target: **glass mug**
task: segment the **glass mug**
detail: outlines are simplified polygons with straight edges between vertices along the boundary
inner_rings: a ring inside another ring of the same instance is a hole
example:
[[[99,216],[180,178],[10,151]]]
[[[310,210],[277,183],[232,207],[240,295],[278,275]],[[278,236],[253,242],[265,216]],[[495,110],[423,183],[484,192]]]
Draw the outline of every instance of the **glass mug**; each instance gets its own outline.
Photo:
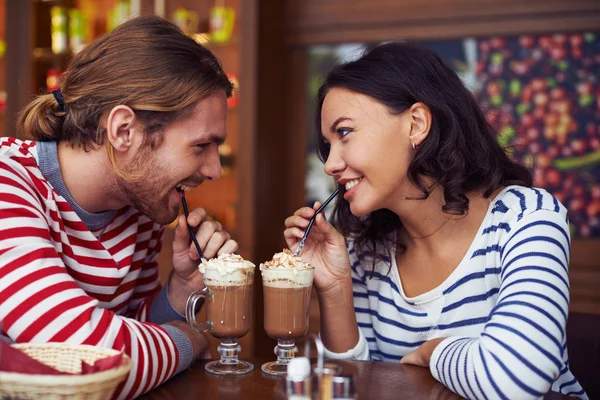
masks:
[[[306,335],[309,324],[309,310],[313,280],[314,268],[294,270],[290,269],[265,269],[261,270],[263,282],[264,312],[264,328],[269,337],[277,340],[277,345],[274,350],[278,360],[263,364],[261,368],[263,372],[273,375],[285,375],[287,371],[287,366],[298,350],[295,344],[295,340]]]
[[[205,268],[204,276],[205,288],[194,292],[189,296],[186,306],[186,318],[189,325],[198,332],[209,332],[213,337],[218,338],[221,342],[217,349],[221,357],[220,360],[207,363],[204,368],[211,373],[223,375],[237,375],[249,372],[254,369],[254,365],[250,362],[239,360],[238,356],[241,348],[237,340],[247,334],[252,324],[252,306],[254,270],[241,270],[222,275],[218,269]],[[205,299],[205,306],[207,310],[207,321],[200,323],[196,322],[195,312],[197,304],[201,299]]]

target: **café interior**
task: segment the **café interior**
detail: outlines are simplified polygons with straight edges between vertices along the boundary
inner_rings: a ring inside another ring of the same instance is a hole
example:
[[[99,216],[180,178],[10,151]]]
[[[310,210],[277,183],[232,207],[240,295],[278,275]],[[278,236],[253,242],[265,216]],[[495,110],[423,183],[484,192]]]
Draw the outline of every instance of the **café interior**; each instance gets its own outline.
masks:
[[[414,41],[438,53],[472,89],[479,103],[488,105],[488,119],[498,131],[501,144],[515,148],[514,157],[534,168],[534,185],[548,190],[569,209],[572,243],[569,268],[570,298],[568,333],[571,368],[591,398],[600,395],[600,259],[598,252],[600,237],[600,3],[592,0],[551,1],[451,0],[271,0],[0,0],[0,136],[15,136],[14,117],[35,95],[55,90],[69,58],[89,42],[135,15],[159,15],[172,21],[217,56],[235,88],[228,102],[226,141],[219,149],[222,168],[221,179],[206,183],[186,195],[189,207],[204,207],[239,243],[239,254],[258,265],[286,247],[283,235],[283,220],[301,206],[324,200],[337,186],[324,172],[315,150],[314,99],[321,79],[333,65],[356,58],[362,51],[388,41]],[[574,123],[550,127],[552,121],[521,118],[518,91],[531,84],[541,103],[552,91],[558,80],[568,93],[570,114],[559,116]],[[275,341],[264,332],[263,289],[259,279],[254,284],[254,323],[249,333],[240,339],[240,358],[272,358]],[[159,261],[161,281],[166,282],[170,271],[171,245],[174,226],[166,227]],[[319,301],[314,293],[311,300],[309,332],[319,333]],[[538,46],[541,57],[531,64],[520,58],[519,48]],[[595,79],[584,82],[580,75],[567,73],[574,66]],[[220,31],[214,29],[215,8],[222,9]],[[514,65],[526,65],[525,73],[515,73]],[[505,68],[498,78],[490,78],[498,68]],[[302,349],[306,339],[300,339],[297,346]],[[508,119],[501,115],[508,110]]]

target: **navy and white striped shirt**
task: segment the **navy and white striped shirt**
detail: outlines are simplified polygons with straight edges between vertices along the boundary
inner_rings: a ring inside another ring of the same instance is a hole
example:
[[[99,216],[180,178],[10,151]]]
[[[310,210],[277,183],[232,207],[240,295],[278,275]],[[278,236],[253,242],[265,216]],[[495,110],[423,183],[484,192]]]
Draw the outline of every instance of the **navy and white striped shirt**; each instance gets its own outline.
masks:
[[[430,369],[434,377],[459,395],[471,399],[527,399],[540,398],[550,390],[585,399],[587,395],[569,369],[565,330],[569,305],[569,286],[568,271],[570,240],[567,211],[555,198],[543,189],[508,186],[492,202],[475,238],[465,256],[451,275],[439,287],[411,299],[404,294],[395,260],[379,253],[371,280],[372,257],[364,255],[348,240],[348,246],[352,269],[354,304],[361,338],[356,347],[343,354],[327,352],[328,358],[366,359],[396,362],[429,339],[445,337],[432,354]]]

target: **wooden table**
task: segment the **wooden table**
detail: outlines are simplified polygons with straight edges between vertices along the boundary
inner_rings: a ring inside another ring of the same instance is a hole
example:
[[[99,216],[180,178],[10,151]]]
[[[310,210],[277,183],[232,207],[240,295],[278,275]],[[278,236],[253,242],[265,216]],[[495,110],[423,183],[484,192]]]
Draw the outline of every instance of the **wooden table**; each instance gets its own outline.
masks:
[[[253,371],[247,374],[238,376],[219,376],[208,373],[204,368],[206,361],[199,361],[190,368],[159,387],[139,398],[149,400],[254,399],[264,400],[273,399],[285,399],[282,389],[281,379],[264,374],[260,368],[262,363],[272,360],[251,359],[255,366]],[[359,399],[385,400],[390,399],[416,399],[443,400],[460,399],[460,397],[452,392],[433,378],[428,369],[392,363],[365,361],[334,361],[347,373],[354,373]],[[548,400],[568,399],[568,397],[551,392],[544,398]]]

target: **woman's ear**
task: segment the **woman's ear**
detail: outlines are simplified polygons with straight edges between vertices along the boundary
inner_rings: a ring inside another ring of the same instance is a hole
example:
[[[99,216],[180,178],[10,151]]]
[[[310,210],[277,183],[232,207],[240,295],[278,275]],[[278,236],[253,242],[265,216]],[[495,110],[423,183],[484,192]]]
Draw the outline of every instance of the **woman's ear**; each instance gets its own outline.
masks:
[[[426,138],[428,136],[431,126],[431,121],[432,119],[431,112],[428,106],[423,103],[419,102],[414,104],[413,104],[409,110],[411,121],[411,130],[409,135],[409,139],[414,148],[418,147]]]

